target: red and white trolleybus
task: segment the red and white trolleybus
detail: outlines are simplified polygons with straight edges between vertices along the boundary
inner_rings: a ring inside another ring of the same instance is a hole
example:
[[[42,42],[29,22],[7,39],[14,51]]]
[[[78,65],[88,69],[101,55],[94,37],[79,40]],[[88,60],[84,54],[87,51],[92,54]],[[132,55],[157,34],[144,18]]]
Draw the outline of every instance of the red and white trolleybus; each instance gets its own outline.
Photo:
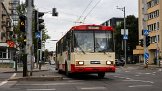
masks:
[[[64,71],[66,74],[67,75],[75,73],[97,73],[99,77],[103,78],[105,76],[105,72],[115,72],[115,55],[114,48],[113,35],[113,31],[112,27],[105,26],[99,25],[78,25],[80,26],[75,26],[70,29],[56,44],[56,68],[59,72]]]

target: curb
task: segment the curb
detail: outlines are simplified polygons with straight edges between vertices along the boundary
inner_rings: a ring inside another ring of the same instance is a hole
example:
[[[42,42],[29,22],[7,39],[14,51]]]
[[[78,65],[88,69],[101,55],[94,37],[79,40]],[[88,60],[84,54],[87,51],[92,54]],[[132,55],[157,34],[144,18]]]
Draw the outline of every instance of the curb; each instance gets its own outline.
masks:
[[[7,80],[10,81],[54,81],[63,80],[63,77],[61,76],[39,76],[41,77],[35,76],[31,76],[33,77],[15,77]]]
[[[3,71],[5,72],[1,72],[4,73],[22,73],[24,71]],[[36,72],[45,71],[49,71],[47,70],[34,70],[31,72]]]

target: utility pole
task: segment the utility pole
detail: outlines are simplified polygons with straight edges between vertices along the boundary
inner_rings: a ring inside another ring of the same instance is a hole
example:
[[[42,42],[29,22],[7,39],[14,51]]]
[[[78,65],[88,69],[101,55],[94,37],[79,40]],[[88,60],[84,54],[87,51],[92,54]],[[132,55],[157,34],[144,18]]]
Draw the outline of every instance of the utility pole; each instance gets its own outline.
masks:
[[[121,8],[120,9],[117,5],[117,9],[118,9],[122,11],[123,11],[124,15],[124,36],[128,35],[126,33],[126,20],[125,7]],[[126,46],[127,42],[126,40],[128,39],[124,39],[124,52],[125,62],[125,66],[127,62],[127,44]]]
[[[143,28],[142,32],[144,33],[143,40],[144,44],[144,67],[147,68],[148,68],[148,59],[149,55],[147,46],[146,45],[146,36],[148,36],[147,32],[145,35],[144,31],[147,30],[148,32],[147,27],[147,0],[144,0],[143,5],[143,13],[144,17],[143,22]],[[147,54],[148,57],[145,56]]]
[[[32,76],[32,63],[33,65],[32,58],[32,47],[33,49],[32,45],[33,47],[32,42],[33,44],[32,35],[32,17],[33,13],[32,15],[33,11],[33,0],[26,0],[27,14],[27,46],[26,50],[27,54],[27,70],[30,72],[30,76]]]
[[[126,46],[127,42],[125,38],[124,42],[125,48],[124,47],[125,51],[125,66],[127,63],[127,47],[126,49],[127,45]],[[126,22],[125,11],[125,7],[123,7],[124,17],[124,35],[126,35]]]

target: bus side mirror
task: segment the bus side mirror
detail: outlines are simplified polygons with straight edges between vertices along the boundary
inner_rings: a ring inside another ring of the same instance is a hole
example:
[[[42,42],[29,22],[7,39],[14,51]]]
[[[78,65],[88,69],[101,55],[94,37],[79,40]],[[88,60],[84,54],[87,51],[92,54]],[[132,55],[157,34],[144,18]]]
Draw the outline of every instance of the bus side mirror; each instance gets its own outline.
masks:
[[[68,32],[66,37],[69,41],[71,37],[71,34],[72,33]]]

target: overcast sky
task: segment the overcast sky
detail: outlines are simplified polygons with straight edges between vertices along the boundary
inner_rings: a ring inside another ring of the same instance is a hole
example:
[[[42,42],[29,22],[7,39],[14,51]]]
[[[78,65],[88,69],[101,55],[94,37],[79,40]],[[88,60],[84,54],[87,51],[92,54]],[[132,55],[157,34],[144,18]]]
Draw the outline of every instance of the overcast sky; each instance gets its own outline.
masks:
[[[125,6],[126,8],[126,15],[136,15],[134,16],[138,17],[138,0],[34,0],[36,8],[37,9],[42,12],[49,12],[44,15],[45,25],[47,29],[48,33],[52,40],[59,40],[72,26],[77,25],[79,25],[75,23],[79,18],[81,15],[80,21],[83,22],[83,20],[85,24],[100,24],[113,17],[123,17],[123,11],[119,10],[118,10],[116,6],[121,7],[121,8]],[[55,44],[56,42],[51,41],[47,41],[46,44],[46,49],[48,49],[52,51],[55,50]],[[58,11],[59,15],[58,17],[51,16],[52,8],[57,8],[57,13]],[[86,9],[86,11],[83,15],[83,11]],[[87,18],[84,20],[85,16]],[[91,5],[90,3],[91,1]],[[87,10],[86,8],[87,7]]]

